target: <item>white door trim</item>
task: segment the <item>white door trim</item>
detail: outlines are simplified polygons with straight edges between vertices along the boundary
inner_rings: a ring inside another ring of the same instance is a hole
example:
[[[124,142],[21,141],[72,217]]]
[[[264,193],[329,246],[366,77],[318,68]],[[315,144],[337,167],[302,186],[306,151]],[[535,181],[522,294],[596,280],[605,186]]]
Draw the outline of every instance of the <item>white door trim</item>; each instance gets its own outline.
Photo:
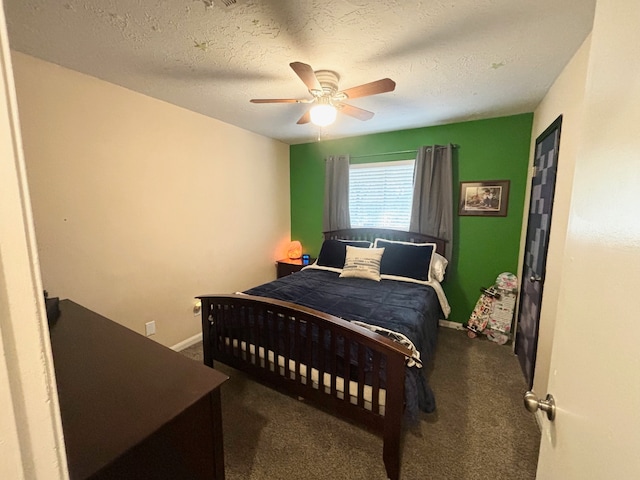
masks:
[[[3,7],[0,14],[0,296],[0,400],[0,478],[51,479],[68,479],[68,474],[53,363],[51,352],[34,232],[21,143],[13,75]]]

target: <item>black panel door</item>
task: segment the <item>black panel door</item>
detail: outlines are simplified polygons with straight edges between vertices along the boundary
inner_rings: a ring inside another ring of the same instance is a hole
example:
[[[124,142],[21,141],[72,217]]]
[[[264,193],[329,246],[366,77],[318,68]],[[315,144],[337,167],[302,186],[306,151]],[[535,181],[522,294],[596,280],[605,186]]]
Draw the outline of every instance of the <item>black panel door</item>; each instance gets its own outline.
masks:
[[[560,116],[536,139],[534,167],[535,173],[532,182],[530,206],[527,229],[523,271],[521,280],[520,299],[515,351],[526,379],[532,389],[534,374],[538,337],[541,303],[544,284],[546,261],[556,180],[558,155],[562,117]]]

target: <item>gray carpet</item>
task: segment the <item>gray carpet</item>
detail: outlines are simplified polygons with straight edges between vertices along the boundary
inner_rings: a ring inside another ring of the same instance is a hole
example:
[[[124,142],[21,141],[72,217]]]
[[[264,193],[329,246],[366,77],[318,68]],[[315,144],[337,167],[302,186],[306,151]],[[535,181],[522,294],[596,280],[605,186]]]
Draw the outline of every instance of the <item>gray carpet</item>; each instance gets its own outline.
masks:
[[[498,345],[483,338],[469,339],[464,332],[441,327],[436,356],[425,372],[437,398],[437,411],[432,414],[424,414],[419,426],[407,431],[404,437],[401,478],[415,480],[491,480],[510,479],[526,480],[535,478],[540,435],[533,415],[525,411],[522,400],[526,385],[517,360],[509,346]],[[238,371],[217,362],[216,367],[231,377],[222,387],[222,399],[226,479],[231,480],[302,479],[385,479],[381,438],[359,427],[325,413],[307,404],[256,383]],[[197,361],[202,361],[201,345],[195,345],[181,352]]]

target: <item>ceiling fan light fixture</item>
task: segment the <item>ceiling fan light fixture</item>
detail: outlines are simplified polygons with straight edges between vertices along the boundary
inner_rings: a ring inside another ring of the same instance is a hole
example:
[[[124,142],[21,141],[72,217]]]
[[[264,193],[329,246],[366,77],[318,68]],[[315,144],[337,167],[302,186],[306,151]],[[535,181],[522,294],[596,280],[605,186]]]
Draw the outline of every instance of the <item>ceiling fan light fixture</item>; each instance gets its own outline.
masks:
[[[333,124],[336,119],[338,109],[342,114],[350,116],[362,121],[370,120],[374,116],[373,112],[344,103],[344,100],[369,96],[394,91],[396,84],[392,79],[385,78],[340,91],[338,86],[339,76],[336,72],[329,70],[314,70],[310,65],[300,62],[291,62],[289,65],[304,84],[313,98],[309,99],[284,99],[280,98],[264,99],[250,99],[251,103],[295,103],[314,104],[295,122],[299,125],[311,123],[321,128]]]
[[[335,121],[337,113],[336,107],[330,104],[319,104],[312,107],[310,111],[311,122],[317,126],[324,127],[330,125]]]

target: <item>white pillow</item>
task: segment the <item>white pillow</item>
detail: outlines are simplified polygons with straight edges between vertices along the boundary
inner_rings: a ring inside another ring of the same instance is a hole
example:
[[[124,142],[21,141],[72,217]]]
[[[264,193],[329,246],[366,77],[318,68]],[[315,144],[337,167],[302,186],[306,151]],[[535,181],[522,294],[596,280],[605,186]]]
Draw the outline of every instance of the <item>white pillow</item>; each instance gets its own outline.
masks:
[[[384,252],[384,248],[360,248],[347,245],[345,263],[340,277],[353,277],[369,279],[376,281],[380,281],[380,264],[382,256]]]
[[[434,252],[432,256],[431,264],[430,268],[431,278],[436,280],[441,283],[444,279],[446,268],[448,264],[448,260],[440,254]]]

